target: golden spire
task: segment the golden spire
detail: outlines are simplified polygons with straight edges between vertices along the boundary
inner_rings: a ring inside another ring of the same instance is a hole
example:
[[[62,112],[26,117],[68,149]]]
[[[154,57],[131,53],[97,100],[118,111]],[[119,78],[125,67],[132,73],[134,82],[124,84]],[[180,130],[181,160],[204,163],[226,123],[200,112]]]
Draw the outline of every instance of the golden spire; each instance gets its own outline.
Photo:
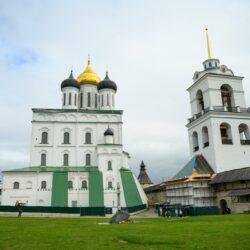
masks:
[[[207,47],[208,55],[208,59],[212,59],[213,55],[212,57],[212,53],[210,41],[209,37],[208,30],[207,26],[205,26],[206,35]]]
[[[88,55],[88,62],[86,68],[83,73],[82,73],[78,76],[77,81],[78,81],[80,85],[87,84],[98,85],[100,81],[100,79],[98,75],[92,70],[90,62],[90,55]]]

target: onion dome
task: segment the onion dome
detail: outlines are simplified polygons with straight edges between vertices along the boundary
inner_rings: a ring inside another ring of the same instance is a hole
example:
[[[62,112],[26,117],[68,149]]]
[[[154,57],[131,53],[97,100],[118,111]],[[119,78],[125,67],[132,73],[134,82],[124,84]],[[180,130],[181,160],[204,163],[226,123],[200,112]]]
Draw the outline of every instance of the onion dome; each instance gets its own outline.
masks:
[[[112,130],[108,127],[108,129],[104,132],[104,136],[113,136],[114,134]]]
[[[74,87],[80,89],[80,86],[78,82],[73,76],[73,71],[71,70],[70,76],[61,83],[61,89],[65,88],[66,87]]]
[[[80,85],[89,84],[94,85],[98,85],[100,81],[100,79],[98,75],[93,71],[90,64],[90,60],[88,60],[88,63],[86,68],[83,73],[82,73],[78,76],[77,81],[78,81]]]
[[[105,76],[104,80],[101,81],[98,86],[98,91],[102,89],[114,89],[112,90],[117,91],[117,86],[115,82],[111,80],[110,79],[108,75],[108,72],[106,72],[106,76]]]

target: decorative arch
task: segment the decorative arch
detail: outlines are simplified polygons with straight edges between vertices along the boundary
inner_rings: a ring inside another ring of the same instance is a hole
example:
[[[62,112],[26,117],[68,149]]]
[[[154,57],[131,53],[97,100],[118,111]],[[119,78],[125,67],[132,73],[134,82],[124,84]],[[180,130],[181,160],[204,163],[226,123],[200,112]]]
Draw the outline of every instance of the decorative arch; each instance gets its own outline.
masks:
[[[32,189],[32,182],[31,181],[27,181],[26,184],[26,189]]]
[[[222,144],[233,144],[232,136],[231,127],[228,123],[223,123],[220,125],[220,129]]]
[[[193,152],[195,152],[199,150],[199,149],[198,134],[195,130],[192,135],[193,150]]]

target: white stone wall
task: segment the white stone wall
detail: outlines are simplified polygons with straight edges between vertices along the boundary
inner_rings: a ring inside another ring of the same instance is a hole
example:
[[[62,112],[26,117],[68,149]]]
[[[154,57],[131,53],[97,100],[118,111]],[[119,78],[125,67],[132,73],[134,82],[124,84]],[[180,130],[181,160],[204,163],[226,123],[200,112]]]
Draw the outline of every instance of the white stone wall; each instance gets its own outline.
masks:
[[[198,90],[201,90],[203,94],[204,104],[204,108],[206,108],[214,106],[223,106],[222,103],[221,93],[220,89],[223,84],[227,84],[227,85],[231,86],[232,90],[233,90],[232,97],[232,106],[234,107],[239,106],[245,108],[246,106],[245,98],[244,93],[242,82],[242,79],[237,77],[234,78],[226,76],[214,76],[208,75],[203,78],[204,79],[199,80],[193,85],[188,89],[190,97],[191,110],[192,116],[198,113],[197,106],[196,93],[197,95]]]
[[[62,89],[62,108],[65,109],[77,109],[79,104],[79,89],[72,87],[66,87]]]
[[[215,172],[220,172],[249,166],[250,158],[250,145],[241,145],[240,141],[239,126],[240,124],[245,123],[250,129],[250,116],[239,113],[228,113],[227,112],[220,114],[211,114],[205,115],[197,121],[188,126],[189,141],[191,157],[198,154],[202,154],[206,159]],[[231,131],[233,143],[234,144],[230,145],[222,144],[220,130],[220,123],[228,123],[231,127]],[[209,146],[204,148],[202,140],[202,129],[205,125],[208,129],[209,139]],[[199,150],[194,153],[193,148],[192,136],[193,132],[197,132],[199,141]]]
[[[63,153],[69,153],[69,166],[85,166],[85,157],[86,153],[90,153],[91,155],[92,166],[97,166],[97,156],[96,145],[105,143],[104,133],[109,126],[114,133],[114,144],[122,144],[122,116],[119,114],[92,114],[79,112],[59,113],[33,113],[32,132],[31,157],[30,166],[39,166],[41,163],[41,154],[46,152],[47,158],[47,166],[63,166]],[[48,144],[41,144],[41,135],[44,130],[48,133]],[[70,132],[70,144],[63,144],[63,136],[64,132]],[[85,144],[85,133],[90,131],[92,139],[92,144]]]
[[[103,89],[99,91],[100,99],[100,109],[103,110],[111,110],[115,108],[115,94],[116,92],[112,89]]]
[[[52,173],[25,173],[19,172],[21,173],[4,173],[3,178],[2,205],[9,205],[14,206],[17,200],[19,200],[29,206],[50,206],[51,204],[52,177]],[[41,182],[46,180],[47,184],[47,189],[41,189]],[[13,189],[14,182],[19,182],[19,189]]]

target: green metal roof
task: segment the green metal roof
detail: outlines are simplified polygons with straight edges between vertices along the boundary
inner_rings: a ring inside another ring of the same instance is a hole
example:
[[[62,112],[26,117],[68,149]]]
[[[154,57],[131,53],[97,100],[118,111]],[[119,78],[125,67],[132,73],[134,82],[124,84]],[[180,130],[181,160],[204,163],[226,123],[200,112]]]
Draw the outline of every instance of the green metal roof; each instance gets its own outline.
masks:
[[[213,170],[206,160],[202,155],[196,155],[171,179],[177,179],[191,176],[193,173],[193,169],[195,168],[198,174],[214,174],[214,172]]]
[[[44,167],[42,166],[38,166],[34,167],[32,166],[30,167],[22,168],[18,169],[2,171],[3,173],[20,172],[85,172],[98,171],[98,167],[97,166],[87,167],[54,167],[48,166]]]

